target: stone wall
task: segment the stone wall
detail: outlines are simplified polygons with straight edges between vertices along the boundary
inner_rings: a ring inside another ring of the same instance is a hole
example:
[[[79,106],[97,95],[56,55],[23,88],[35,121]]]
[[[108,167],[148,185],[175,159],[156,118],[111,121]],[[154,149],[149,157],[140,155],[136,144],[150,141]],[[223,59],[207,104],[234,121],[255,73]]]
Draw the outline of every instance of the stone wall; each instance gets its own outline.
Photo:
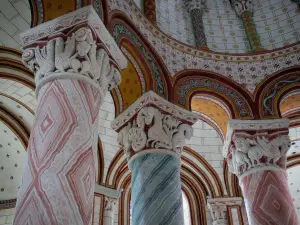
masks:
[[[15,208],[11,208],[11,209],[0,210],[0,225],[12,225],[15,211]]]
[[[224,159],[222,155],[223,142],[220,136],[215,129],[205,122],[201,121],[198,121],[197,123],[193,125],[194,130],[194,134],[190,141],[187,142],[186,146],[192,149],[200,154],[214,169],[218,174],[222,182],[224,187],[225,187],[224,183],[223,174],[223,161]]]

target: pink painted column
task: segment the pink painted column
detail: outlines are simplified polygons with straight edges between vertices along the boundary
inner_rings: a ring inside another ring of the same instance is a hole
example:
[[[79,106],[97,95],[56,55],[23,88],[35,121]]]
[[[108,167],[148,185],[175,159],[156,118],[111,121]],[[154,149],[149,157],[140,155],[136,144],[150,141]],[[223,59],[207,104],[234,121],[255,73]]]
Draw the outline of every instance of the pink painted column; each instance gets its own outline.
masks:
[[[87,225],[92,223],[93,204],[96,175],[98,128],[98,118],[99,108],[103,101],[106,92],[119,84],[121,78],[118,70],[126,67],[126,60],[118,48],[93,9],[89,6],[63,16],[34,28],[22,34],[21,39],[25,50],[22,57],[24,64],[34,72],[35,76],[38,105],[36,113],[36,119],[32,130],[28,148],[28,157],[25,167],[22,184],[18,195],[14,225]]]
[[[224,148],[224,156],[227,156],[227,160],[230,171],[234,173],[238,176],[244,199],[248,218],[250,225],[297,225],[298,221],[297,216],[287,182],[286,163],[286,153],[290,146],[290,140],[288,134],[289,121],[286,119],[276,119],[272,120],[233,120],[229,122],[229,127],[226,142]]]

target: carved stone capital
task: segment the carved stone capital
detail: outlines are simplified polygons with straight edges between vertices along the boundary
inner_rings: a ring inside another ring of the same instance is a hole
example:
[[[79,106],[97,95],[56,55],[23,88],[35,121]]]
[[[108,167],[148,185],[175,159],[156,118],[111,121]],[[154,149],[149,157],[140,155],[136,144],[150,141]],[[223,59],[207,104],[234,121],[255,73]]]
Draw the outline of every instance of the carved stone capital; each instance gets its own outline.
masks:
[[[201,10],[205,9],[206,5],[206,0],[184,0],[184,5],[187,11],[190,12],[195,9]]]
[[[242,198],[235,197],[237,198],[218,198],[208,199],[207,202],[208,209],[210,210],[212,217],[213,221],[213,225],[227,225],[228,223],[228,217],[227,219],[228,211],[227,213],[228,209],[227,206],[240,206],[242,202]]]
[[[253,12],[254,5],[253,0],[232,0],[232,6],[238,16],[241,17],[242,14],[247,11],[252,12]]]
[[[227,163],[230,171],[238,176],[243,176],[253,172],[263,170],[282,169],[286,169],[286,154],[290,146],[290,140],[288,134],[288,119],[276,119],[274,120],[256,120],[258,121],[240,120],[230,121],[226,140],[232,140],[226,144],[223,154],[227,159]]]
[[[113,214],[116,207],[116,205],[117,199],[115,198],[113,198],[106,196],[104,198],[104,211],[109,212]]]
[[[121,79],[119,70],[127,67],[127,61],[100,19],[97,14],[91,6],[87,6],[48,22],[44,23],[21,34],[21,40],[24,50],[22,57],[23,63],[34,72],[37,88],[37,92],[42,85],[49,81],[56,79],[76,79],[83,80],[99,88],[103,94],[113,88],[120,83]]]
[[[145,150],[154,150],[161,149],[173,152],[180,156],[186,139],[190,139],[194,133],[191,125],[197,121],[198,117],[197,115],[189,111],[187,111],[167,101],[151,91],[150,91],[145,94],[113,121],[112,128],[119,132],[118,141],[122,147],[128,159],[138,152]]]

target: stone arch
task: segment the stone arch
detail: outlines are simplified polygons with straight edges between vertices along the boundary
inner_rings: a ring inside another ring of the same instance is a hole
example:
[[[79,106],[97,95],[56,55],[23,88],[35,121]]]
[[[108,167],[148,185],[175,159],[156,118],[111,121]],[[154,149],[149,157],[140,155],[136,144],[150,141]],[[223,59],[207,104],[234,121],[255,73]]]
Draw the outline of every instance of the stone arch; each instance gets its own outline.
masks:
[[[163,63],[161,59],[156,52],[150,45],[147,40],[143,37],[126,16],[117,12],[112,12],[109,16],[111,21],[108,28],[118,45],[121,46],[125,39],[129,43],[130,43],[134,46],[136,50],[145,60],[144,65],[148,70],[146,74],[144,74],[146,80],[152,80],[151,86],[152,90],[167,99],[169,99],[171,83],[170,77],[168,71]]]
[[[205,209],[206,205],[206,196],[219,197],[224,197],[223,185],[218,175],[211,165],[197,152],[185,146],[182,155],[182,166],[181,171],[182,189],[186,194],[189,202],[191,213],[191,223],[197,225],[206,224],[206,213]],[[127,160],[121,148],[114,158],[108,170],[108,173],[105,185],[110,188],[117,189],[124,189],[118,203],[119,210],[122,214],[118,216],[118,223],[124,225],[129,224],[129,211],[131,194],[131,173],[128,168],[127,164]]]
[[[242,88],[228,79],[220,75],[213,73],[196,70],[189,70],[189,71],[176,75],[173,85],[172,101],[176,104],[189,110],[193,110],[199,112],[200,114],[200,118],[211,125],[218,130],[219,134],[224,137],[226,133],[227,125],[228,120],[237,118],[246,119],[251,119],[256,117],[256,113],[253,101],[247,92]],[[202,100],[202,107],[193,107],[195,99],[199,96],[206,101]],[[208,106],[210,103],[214,108],[213,112],[208,112],[203,105]],[[211,121],[207,120],[206,116],[210,117]],[[221,117],[215,115],[217,114],[224,115]]]
[[[290,69],[282,71],[271,76],[267,79],[260,83],[258,87],[255,92],[255,101],[258,105],[260,118],[278,118],[282,117],[280,110],[280,105],[282,98],[290,93],[300,89],[300,80],[299,75],[300,71],[300,67],[295,67]]]

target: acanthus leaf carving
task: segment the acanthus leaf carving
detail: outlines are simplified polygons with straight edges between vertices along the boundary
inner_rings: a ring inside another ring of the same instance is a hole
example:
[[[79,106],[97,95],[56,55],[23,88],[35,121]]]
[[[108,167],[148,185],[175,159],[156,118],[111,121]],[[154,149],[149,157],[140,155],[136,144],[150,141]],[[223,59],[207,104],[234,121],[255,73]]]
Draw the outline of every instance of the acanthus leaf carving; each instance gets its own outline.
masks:
[[[242,175],[244,172],[249,171],[253,168],[262,168],[266,166],[274,166],[280,168],[285,168],[286,154],[290,146],[290,140],[288,135],[281,135],[269,141],[265,136],[259,136],[252,139],[243,137],[236,137],[234,140],[234,146],[231,146],[230,153],[227,158],[227,163],[230,171],[238,175]]]
[[[90,29],[84,27],[77,30],[73,33],[65,40],[61,37],[57,37],[48,41],[46,45],[43,47],[38,46],[34,48],[26,48],[22,56],[22,61],[27,67],[35,73],[35,80],[37,85],[44,79],[52,74],[58,74],[66,72],[70,73],[74,73],[74,75],[81,75],[89,78],[97,84],[102,90],[105,93],[118,85],[121,81],[121,76],[118,69],[111,65],[110,58],[104,49],[98,47]]]
[[[128,138],[131,143],[132,149],[136,152],[138,152],[142,150],[146,146],[147,138],[146,134],[145,133],[142,129],[137,127],[134,127],[129,130]]]
[[[190,125],[183,123],[179,120],[172,116],[162,113],[159,109],[152,107],[145,107],[139,111],[132,127],[130,122],[119,132],[118,141],[123,148],[127,158],[130,158],[130,150],[132,149],[136,152],[146,149],[163,149],[172,151],[180,155],[183,147],[185,143],[185,140],[189,140],[193,134],[193,129]]]

